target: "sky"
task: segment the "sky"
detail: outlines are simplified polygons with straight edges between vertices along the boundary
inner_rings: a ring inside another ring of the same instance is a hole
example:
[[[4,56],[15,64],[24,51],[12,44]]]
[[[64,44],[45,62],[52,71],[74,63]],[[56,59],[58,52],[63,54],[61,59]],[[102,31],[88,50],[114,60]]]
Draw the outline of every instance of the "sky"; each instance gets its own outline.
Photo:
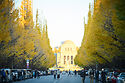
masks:
[[[52,48],[56,47],[61,45],[61,42],[68,40],[70,40],[74,42],[79,48],[80,46],[83,38],[84,32],[84,17],[87,18],[88,11],[89,7],[89,3],[92,3],[92,0],[33,0],[33,13],[35,18],[36,10],[37,8],[39,11],[39,15],[41,22],[43,18],[44,19],[48,20],[47,21],[48,29],[48,35],[50,40],[50,44]],[[19,5],[21,0],[18,0],[18,2],[17,4]]]

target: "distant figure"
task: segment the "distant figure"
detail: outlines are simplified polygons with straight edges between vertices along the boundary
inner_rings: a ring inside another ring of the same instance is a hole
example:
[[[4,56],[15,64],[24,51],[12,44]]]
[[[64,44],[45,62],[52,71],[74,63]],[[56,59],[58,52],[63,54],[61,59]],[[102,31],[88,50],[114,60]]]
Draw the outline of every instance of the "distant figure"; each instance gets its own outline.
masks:
[[[102,83],[106,83],[106,73],[103,68],[101,74]]]
[[[83,83],[84,83],[85,78],[86,74],[85,70],[82,70],[80,76],[81,74],[82,80]]]
[[[54,71],[54,79],[56,79],[56,71]]]
[[[1,72],[1,77],[2,75],[1,79],[2,83],[5,81],[6,83],[6,74],[4,70],[4,68]]]
[[[33,71],[33,78],[35,78],[35,71]]]
[[[76,69],[74,72],[76,76]]]
[[[6,73],[6,82],[9,82],[9,74],[8,70],[4,73]]]
[[[23,71],[24,79],[25,80],[26,75],[26,71]]]
[[[22,81],[24,78],[24,70],[22,70]]]
[[[90,71],[90,83],[93,83],[94,81],[93,82],[94,78],[94,70],[92,68]]]
[[[68,76],[71,75],[71,71],[69,70]]]
[[[115,71],[113,71],[113,78],[118,78],[117,77],[117,75]],[[116,83],[118,82],[114,79],[112,79],[111,83],[112,81],[112,83]],[[120,81],[120,83],[121,83],[121,82]],[[123,82],[122,81],[122,83],[123,83]]]
[[[39,76],[39,72],[37,70],[36,75],[37,73],[37,78],[41,78]]]
[[[97,69],[95,73],[96,81],[99,81],[99,71]]]
[[[46,75],[48,75],[48,71],[46,69]]]
[[[37,76],[36,73],[37,75],[37,70],[35,70],[35,79]]]
[[[18,71],[18,79],[22,80],[22,72],[20,71]]]
[[[59,80],[60,76],[60,72],[58,68],[57,73],[57,77]]]

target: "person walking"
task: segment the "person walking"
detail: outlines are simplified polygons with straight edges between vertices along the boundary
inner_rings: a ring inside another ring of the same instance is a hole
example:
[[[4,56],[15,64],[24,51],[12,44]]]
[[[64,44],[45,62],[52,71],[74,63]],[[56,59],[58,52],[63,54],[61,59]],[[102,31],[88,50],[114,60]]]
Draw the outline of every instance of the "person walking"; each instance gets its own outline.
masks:
[[[35,71],[33,71],[33,78],[35,78]]]
[[[24,76],[24,81],[26,78],[26,71],[23,72]]]
[[[99,81],[99,71],[97,69],[95,73],[96,81]]]
[[[74,72],[76,76],[76,69]]]
[[[94,78],[94,72],[92,68],[90,71],[90,83],[94,83],[94,80],[93,82]]]
[[[106,83],[106,73],[103,68],[101,74],[102,83]]]
[[[56,79],[56,69],[54,72],[54,79]]]
[[[37,75],[37,70],[35,70],[35,79],[37,76],[36,73]]]
[[[36,74],[37,78],[41,78],[39,76],[39,71],[36,72],[37,76]]]
[[[57,77],[59,80],[60,76],[60,72],[58,68],[57,73]]]
[[[6,82],[9,82],[9,71],[7,70],[5,71],[6,75]]]
[[[82,79],[82,83],[84,83],[86,74],[85,70],[82,70],[80,76],[81,74]]]
[[[24,72],[20,71],[20,80],[23,80],[23,73]]]
[[[115,71],[113,73],[113,79],[110,81],[113,83],[117,83],[117,80],[116,82],[117,75]],[[121,82],[120,81],[120,83],[121,83]],[[122,81],[122,83],[123,83],[123,82]]]
[[[18,71],[18,79],[21,80],[22,80],[22,72],[20,71]]]
[[[22,72],[22,79],[23,81],[25,77],[24,76],[24,70],[20,71]]]
[[[69,71],[68,76],[71,74],[70,68]]]
[[[1,79],[2,83],[5,81],[6,83],[6,71],[5,73],[4,68],[1,72]]]

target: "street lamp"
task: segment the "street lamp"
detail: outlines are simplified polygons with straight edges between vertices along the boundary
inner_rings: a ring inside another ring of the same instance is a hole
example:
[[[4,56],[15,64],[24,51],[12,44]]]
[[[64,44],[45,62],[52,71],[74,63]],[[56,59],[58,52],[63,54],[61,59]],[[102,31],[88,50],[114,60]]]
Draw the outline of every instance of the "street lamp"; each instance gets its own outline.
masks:
[[[27,69],[29,69],[29,60],[28,58],[26,62],[27,64]]]
[[[96,54],[96,71],[98,68],[97,57],[97,51]]]
[[[57,53],[54,53],[54,54],[56,57],[56,68],[57,66]]]

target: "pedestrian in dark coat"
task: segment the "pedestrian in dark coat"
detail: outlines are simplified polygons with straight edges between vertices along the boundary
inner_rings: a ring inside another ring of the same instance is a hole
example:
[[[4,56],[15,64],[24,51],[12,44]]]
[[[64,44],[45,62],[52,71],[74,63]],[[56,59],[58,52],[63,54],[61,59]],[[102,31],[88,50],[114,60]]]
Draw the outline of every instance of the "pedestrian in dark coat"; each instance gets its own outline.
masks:
[[[103,68],[101,74],[102,83],[106,83],[106,73]]]
[[[99,71],[97,69],[95,73],[96,81],[100,80],[99,79]]]
[[[85,78],[86,74],[85,70],[82,70],[80,76],[81,74],[82,80],[83,83],[84,83]]]
[[[57,73],[57,77],[59,80],[60,76],[60,72],[58,68]]]
[[[94,70],[92,68],[90,71],[90,83],[93,83],[94,81],[93,82],[94,78]]]
[[[76,76],[76,70],[74,71],[75,73]]]
[[[70,69],[69,71],[69,74],[68,75],[72,74],[71,73]]]
[[[5,73],[4,68],[1,72],[1,74],[2,78],[1,76],[2,83],[5,81],[6,83],[6,71]]]

